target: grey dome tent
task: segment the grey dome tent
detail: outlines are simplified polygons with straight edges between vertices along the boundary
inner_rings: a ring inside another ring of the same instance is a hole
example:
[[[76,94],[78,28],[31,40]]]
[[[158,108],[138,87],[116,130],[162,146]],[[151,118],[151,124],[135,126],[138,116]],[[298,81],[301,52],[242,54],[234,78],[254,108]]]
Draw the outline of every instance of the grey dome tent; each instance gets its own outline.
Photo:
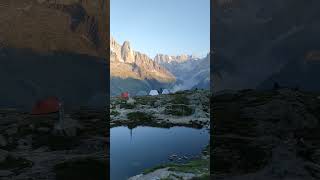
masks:
[[[149,94],[149,95],[154,96],[159,95],[158,91],[156,90],[151,90]]]
[[[167,89],[163,89],[162,92],[162,94],[170,94],[169,90]]]

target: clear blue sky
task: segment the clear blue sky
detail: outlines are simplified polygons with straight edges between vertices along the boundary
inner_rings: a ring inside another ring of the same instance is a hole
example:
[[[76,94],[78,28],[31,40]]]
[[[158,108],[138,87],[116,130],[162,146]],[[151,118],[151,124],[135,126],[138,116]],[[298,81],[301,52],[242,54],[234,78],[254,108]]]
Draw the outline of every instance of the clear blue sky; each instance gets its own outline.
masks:
[[[210,0],[111,0],[110,12],[111,23],[110,28],[112,36],[121,44],[126,40],[130,41],[131,45],[133,49],[147,54],[152,58],[158,53],[173,55],[186,54],[191,54],[204,56],[209,52],[210,46]]]

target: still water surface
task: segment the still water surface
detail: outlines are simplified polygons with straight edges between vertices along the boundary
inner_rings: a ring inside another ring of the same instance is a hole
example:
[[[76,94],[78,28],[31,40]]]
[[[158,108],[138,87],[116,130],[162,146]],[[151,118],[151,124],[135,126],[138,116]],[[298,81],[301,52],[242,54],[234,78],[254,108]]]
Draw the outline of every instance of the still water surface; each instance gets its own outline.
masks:
[[[111,180],[124,180],[130,177],[141,173],[144,169],[151,168],[160,164],[169,162],[169,156],[175,154],[181,156],[195,157],[199,155],[203,149],[209,142],[209,131],[206,129],[197,129],[182,127],[175,127],[168,129],[164,128],[144,127],[138,127],[132,130],[131,130],[126,127],[116,127],[111,129],[111,139],[110,156]]]

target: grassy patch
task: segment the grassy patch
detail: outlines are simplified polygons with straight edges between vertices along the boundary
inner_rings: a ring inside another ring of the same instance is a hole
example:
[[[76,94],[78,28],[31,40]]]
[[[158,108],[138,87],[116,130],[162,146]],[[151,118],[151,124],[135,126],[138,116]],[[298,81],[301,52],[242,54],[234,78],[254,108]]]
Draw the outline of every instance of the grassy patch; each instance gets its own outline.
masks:
[[[173,93],[172,98],[170,101],[171,104],[182,104],[187,105],[191,104],[189,102],[189,100],[185,94],[174,94]]]
[[[150,115],[146,113],[142,112],[130,112],[132,113],[128,113],[127,116],[129,120],[133,121],[137,121],[142,122],[151,121],[153,120],[153,116]]]
[[[106,161],[102,161],[91,159],[81,159],[83,160],[78,160],[70,161],[59,164],[54,167],[54,171],[56,174],[56,179],[63,180],[69,180],[73,179],[80,180],[93,180],[91,179],[100,180],[104,180],[109,178],[108,174],[106,173],[106,169],[109,168]]]
[[[135,105],[134,104],[122,103],[121,105],[120,103],[120,108],[125,109],[134,109],[135,107]]]
[[[193,111],[193,109],[185,105],[181,104],[172,104],[174,105],[170,105],[166,106],[165,110],[165,114],[177,116],[187,116],[192,115]]]
[[[121,113],[117,112],[119,111],[113,110],[110,112],[110,115],[117,116]]]
[[[171,171],[175,171],[189,173],[193,173],[197,174],[205,172],[209,169],[209,161],[204,159],[197,159],[199,160],[194,160],[189,162],[185,164],[179,165],[174,165],[169,167],[170,172]]]
[[[138,96],[140,97],[135,97],[136,103],[136,104],[145,105],[149,105],[154,106],[155,103],[158,99],[158,97],[154,96]]]
[[[144,125],[148,124],[149,125],[154,124],[154,120],[153,122],[154,117],[153,116],[143,112],[138,112],[140,111],[136,112],[132,112],[127,114],[127,118],[131,121],[124,124],[128,126],[128,128],[132,129],[140,125]]]

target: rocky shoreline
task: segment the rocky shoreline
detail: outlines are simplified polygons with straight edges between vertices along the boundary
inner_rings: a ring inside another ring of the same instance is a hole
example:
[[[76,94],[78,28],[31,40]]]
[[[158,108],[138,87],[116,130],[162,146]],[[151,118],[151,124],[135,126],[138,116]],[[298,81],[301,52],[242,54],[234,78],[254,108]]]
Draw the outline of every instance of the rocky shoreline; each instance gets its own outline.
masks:
[[[188,180],[208,180],[209,178],[210,159],[209,152],[209,146],[207,146],[203,151],[200,158],[196,158],[183,163],[170,163],[157,166],[150,169],[146,169],[142,174],[139,174],[128,179],[131,180],[149,180],[157,178],[158,179],[164,179],[177,180],[181,179]]]

